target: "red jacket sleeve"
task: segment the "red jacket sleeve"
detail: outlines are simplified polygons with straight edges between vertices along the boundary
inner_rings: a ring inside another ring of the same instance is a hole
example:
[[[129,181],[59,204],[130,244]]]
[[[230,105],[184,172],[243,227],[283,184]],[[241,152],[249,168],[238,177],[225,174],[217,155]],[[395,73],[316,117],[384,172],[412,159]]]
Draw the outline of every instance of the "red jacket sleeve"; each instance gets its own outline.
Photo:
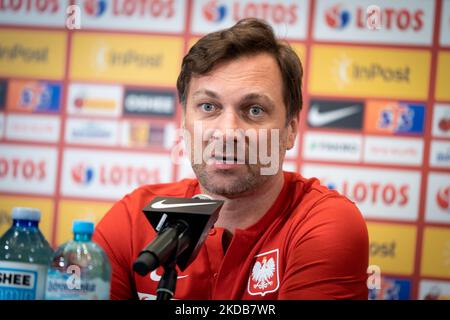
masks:
[[[131,243],[131,224],[129,214],[124,214],[129,212],[126,203],[127,196],[115,204],[106,214],[96,227],[93,237],[93,240],[104,249],[111,263],[112,271],[110,297],[113,300],[123,300],[137,298],[133,286],[131,271],[132,262],[130,257],[132,252]]]
[[[354,203],[342,197],[327,197],[317,202],[298,225],[299,232],[295,234],[287,259],[286,270],[279,296],[280,299],[368,299],[368,291],[366,282],[368,262],[368,233],[364,219]]]

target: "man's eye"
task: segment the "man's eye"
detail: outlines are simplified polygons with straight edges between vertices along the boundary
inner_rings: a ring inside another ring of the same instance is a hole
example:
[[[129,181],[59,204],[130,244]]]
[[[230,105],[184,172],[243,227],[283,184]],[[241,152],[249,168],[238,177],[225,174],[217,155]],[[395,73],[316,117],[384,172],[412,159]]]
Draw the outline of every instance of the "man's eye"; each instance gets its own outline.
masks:
[[[211,112],[215,110],[215,106],[212,104],[208,103],[204,103],[200,105],[200,109],[201,107],[202,111],[207,112]]]
[[[260,116],[262,115],[264,111],[261,107],[257,106],[254,106],[249,109],[249,111],[250,115],[255,117]]]

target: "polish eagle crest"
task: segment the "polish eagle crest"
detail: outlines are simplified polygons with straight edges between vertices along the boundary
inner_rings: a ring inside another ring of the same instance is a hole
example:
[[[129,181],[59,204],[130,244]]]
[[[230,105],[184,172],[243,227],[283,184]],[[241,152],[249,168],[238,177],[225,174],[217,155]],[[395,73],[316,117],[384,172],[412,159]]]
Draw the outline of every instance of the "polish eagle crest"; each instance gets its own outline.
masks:
[[[252,295],[258,295],[258,294],[263,296],[267,293],[277,291],[279,282],[278,269],[278,249],[270,251],[255,256],[253,265],[249,279],[248,288],[248,292]]]

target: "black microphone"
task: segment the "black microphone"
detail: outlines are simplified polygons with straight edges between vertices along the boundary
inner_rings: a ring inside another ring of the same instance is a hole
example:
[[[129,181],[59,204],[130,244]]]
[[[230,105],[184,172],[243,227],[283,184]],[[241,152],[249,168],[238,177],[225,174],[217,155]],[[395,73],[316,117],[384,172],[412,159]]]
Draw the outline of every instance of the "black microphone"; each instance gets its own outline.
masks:
[[[142,276],[144,276],[159,267],[167,265],[175,261],[182,272],[196,257],[207,236],[209,231],[217,220],[219,212],[225,201],[220,200],[214,200],[206,195],[199,194],[191,198],[155,197],[143,210],[146,217],[158,234],[154,240],[145,248],[141,251],[137,259],[133,265],[133,270]]]

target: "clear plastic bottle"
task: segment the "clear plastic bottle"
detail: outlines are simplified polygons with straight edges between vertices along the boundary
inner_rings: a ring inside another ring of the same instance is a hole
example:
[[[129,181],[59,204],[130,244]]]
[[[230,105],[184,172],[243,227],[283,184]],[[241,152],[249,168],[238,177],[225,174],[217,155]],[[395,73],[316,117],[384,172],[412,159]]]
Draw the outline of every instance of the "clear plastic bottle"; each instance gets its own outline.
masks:
[[[39,229],[38,225],[41,217],[41,213],[38,209],[19,207],[15,207],[12,212],[13,224],[0,239],[0,300],[37,300],[44,299],[47,272],[53,253],[52,249]]]
[[[95,225],[91,222],[81,221],[73,221],[73,228],[74,238],[59,247],[56,251],[47,274],[46,299],[51,300],[108,300],[110,291],[111,267],[107,256],[103,250],[91,240]]]

